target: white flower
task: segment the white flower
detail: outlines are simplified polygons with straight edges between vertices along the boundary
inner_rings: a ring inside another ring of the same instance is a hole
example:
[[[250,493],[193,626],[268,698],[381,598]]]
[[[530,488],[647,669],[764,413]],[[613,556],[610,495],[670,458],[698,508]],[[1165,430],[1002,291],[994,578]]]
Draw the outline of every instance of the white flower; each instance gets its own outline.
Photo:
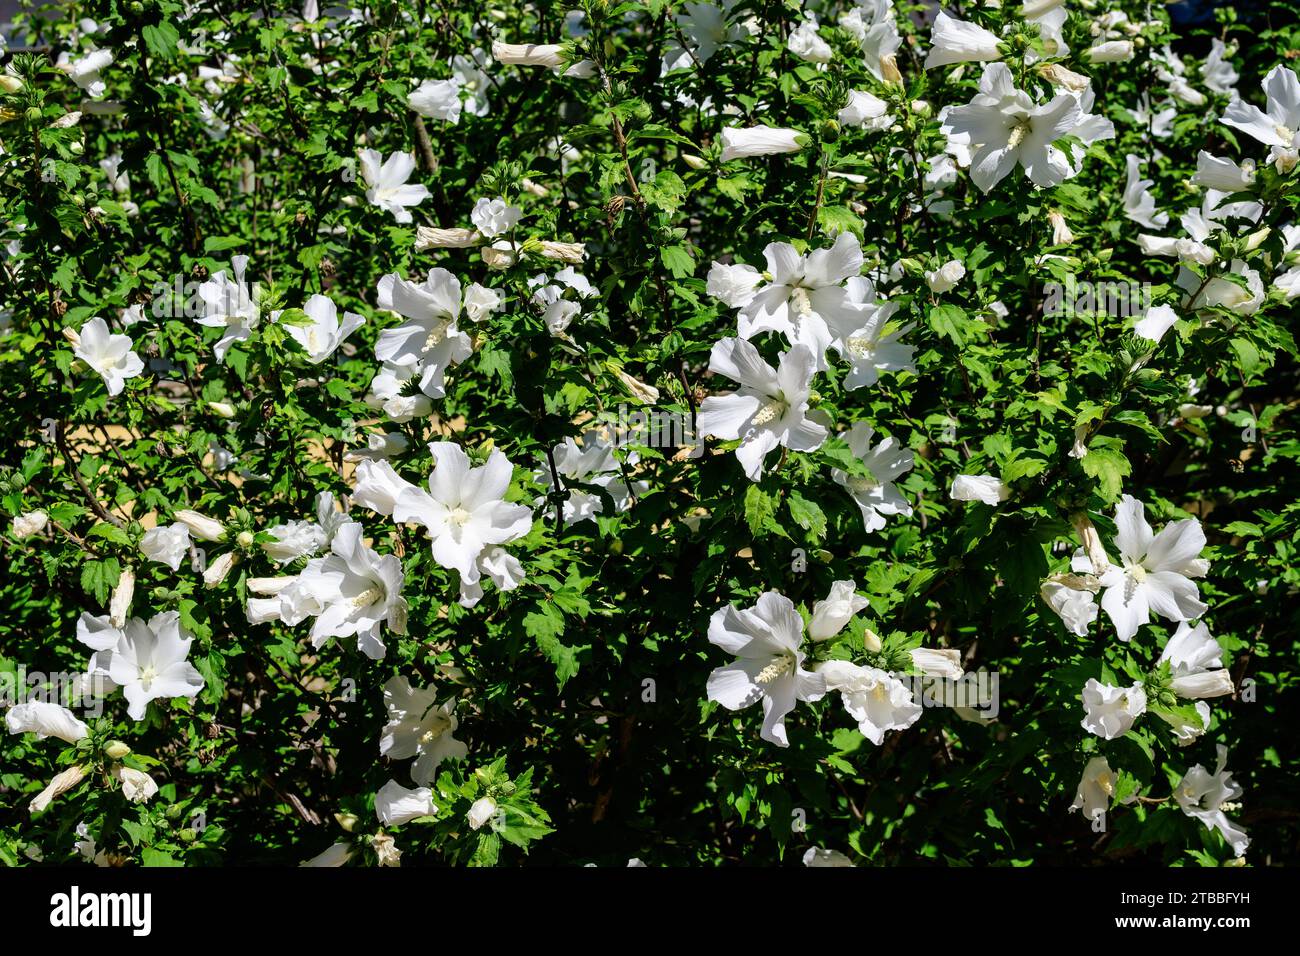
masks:
[[[85,777],[87,773],[87,768],[79,764],[72,766],[53,777],[48,785],[35,797],[29,802],[29,812],[33,814],[40,813],[46,809],[53,799],[77,786]]]
[[[1165,305],[1151,307],[1135,324],[1134,329],[1136,334],[1153,342],[1159,342],[1165,333],[1172,327],[1179,317],[1172,307]]]
[[[413,484],[400,477],[388,461],[363,461],[359,463],[355,472],[352,499],[354,505],[367,508],[379,514],[392,516],[398,498],[406,489],[415,488]]]
[[[1146,712],[1147,698],[1143,687],[1139,682],[1127,687],[1106,685],[1094,678],[1086,683],[1081,696],[1082,702],[1086,712],[1081,724],[1084,729],[1104,739],[1114,739],[1128,733],[1137,718]]]
[[[730,605],[715,611],[710,620],[707,640],[738,658],[734,663],[715,669],[707,680],[707,697],[730,710],[743,709],[761,701],[765,714],[760,737],[783,747],[789,746],[783,718],[794,708],[797,700],[819,700],[827,692],[824,678],[803,668],[804,653],[800,649],[803,636],[803,623],[792,602],[777,591],[763,593],[752,608],[740,609]]]
[[[465,291],[463,301],[466,317],[472,322],[482,322],[493,313],[498,311],[504,306],[504,299],[497,290],[472,282]]]
[[[838,851],[819,847],[811,847],[803,854],[802,861],[806,867],[855,867],[848,857]]]
[[[581,312],[580,300],[595,297],[599,293],[584,276],[574,270],[572,266],[568,266],[554,273],[553,280],[549,282],[543,273],[529,279],[528,284],[534,291],[530,299],[533,305],[543,310],[543,320],[552,336],[564,336],[570,324]]]
[[[517,224],[522,214],[521,210],[506,203],[501,197],[489,200],[485,198],[478,199],[471,212],[471,221],[483,236],[493,238],[509,231]]]
[[[662,72],[688,67],[697,61],[704,65],[722,46],[740,40],[750,33],[744,24],[728,22],[727,16],[737,0],[723,0],[723,6],[705,2],[687,2],[681,5],[681,11],[673,18],[687,44],[685,49],[677,39],[669,39],[663,58]]]
[[[1115,775],[1104,756],[1098,756],[1090,759],[1086,765],[1078,786],[1074,800],[1069,809],[1072,811],[1082,809],[1085,817],[1092,821],[1104,816],[1109,807],[1115,791]],[[1130,800],[1136,798],[1135,794]]]
[[[351,857],[353,850],[349,844],[344,842],[337,842],[318,855],[300,864],[301,867],[320,868],[324,867],[330,868],[343,866]]]
[[[948,680],[960,680],[964,675],[961,650],[948,648],[916,648],[909,651],[914,667],[924,675],[932,677],[938,677]]]
[[[876,433],[866,422],[858,422],[839,436],[847,442],[853,454],[870,472],[869,476],[851,475],[840,469],[832,469],[832,479],[848,491],[861,511],[865,530],[869,533],[884,528],[888,516],[899,515],[906,517],[912,515],[912,507],[894,484],[895,480],[913,468],[914,455],[911,449],[900,447],[897,439],[888,436],[873,447],[870,443]]]
[[[848,126],[859,126],[875,131],[886,129],[893,123],[893,118],[888,112],[888,103],[868,92],[856,90],[851,90],[848,95],[848,104],[838,112],[837,119],[840,124]]]
[[[345,460],[354,462],[371,461],[382,461],[405,452],[409,446],[409,440],[399,432],[373,432],[366,435],[366,446],[345,453]]]
[[[824,317],[831,337],[829,347],[850,363],[850,371],[842,383],[847,391],[876,384],[882,371],[915,371],[913,360],[915,348],[900,341],[914,327],[912,323],[899,327],[890,322],[898,308],[897,303],[878,299],[873,283],[867,277],[853,276],[844,285],[849,298],[845,307],[827,310]]]
[[[95,317],[86,322],[79,331],[74,355],[85,362],[92,370],[101,376],[110,396],[116,396],[123,391],[125,380],[138,376],[144,371],[144,363],[132,349],[132,341],[128,335],[111,333],[103,318]]]
[[[1177,629],[1166,645],[1157,663],[1169,662],[1172,688],[1180,697],[1188,699],[1201,699],[1232,694],[1234,689],[1230,674],[1222,663],[1222,648],[1209,633],[1207,625],[1202,621],[1194,629],[1186,622],[1180,622]]]
[[[432,403],[429,397],[420,393],[406,394],[405,383],[422,375],[419,364],[403,365],[386,362],[372,379],[364,400],[368,407],[381,411],[394,422],[401,423],[432,414]]]
[[[1239,129],[1265,145],[1286,149],[1300,146],[1300,80],[1295,72],[1278,64],[1267,74],[1262,84],[1267,99],[1265,111],[1238,98],[1230,103],[1221,119],[1224,124]]]
[[[1249,190],[1253,187],[1256,177],[1256,167],[1254,162],[1248,159],[1239,165],[1232,160],[1215,156],[1201,149],[1197,157],[1197,170],[1190,180],[1194,184],[1206,186],[1227,193]]]
[[[1192,578],[1205,576],[1209,564],[1198,557],[1205,546],[1205,535],[1197,519],[1189,518],[1167,524],[1155,535],[1144,517],[1144,504],[1125,494],[1116,508],[1115,517],[1117,528],[1115,543],[1121,562],[1108,567],[1100,582],[1105,591],[1101,605],[1115,625],[1119,639],[1127,643],[1149,619],[1149,610],[1171,621],[1185,621],[1200,617],[1208,608],[1199,599],[1199,590]]]
[[[790,32],[787,41],[787,47],[792,55],[810,62],[820,64],[828,63],[834,55],[828,43],[818,35],[818,23],[816,17],[808,13],[795,29]]]
[[[492,55],[498,62],[509,64],[546,66],[556,73],[562,72],[564,76],[585,77],[593,75],[595,71],[595,64],[589,60],[582,60],[565,67],[567,62],[564,57],[562,44],[509,44],[495,40],[492,45]]]
[[[491,797],[481,797],[472,804],[467,814],[467,821],[472,830],[478,830],[493,818],[497,810],[497,803]]]
[[[221,554],[204,569],[202,576],[205,586],[209,588],[217,587],[225,580],[229,573],[238,562],[240,558],[239,553],[231,551]]]
[[[87,726],[68,709],[56,703],[39,701],[29,701],[13,705],[5,715],[6,728],[10,734],[34,732],[38,739],[55,737],[73,745],[90,733]]]
[[[925,274],[926,282],[931,291],[937,293],[943,293],[949,291],[956,286],[965,275],[966,271],[964,264],[957,260],[950,260],[936,270],[927,270]]]
[[[1092,622],[1096,620],[1099,612],[1093,592],[1085,587],[1072,587],[1071,584],[1082,583],[1075,575],[1058,575],[1041,582],[1040,593],[1043,599],[1060,618],[1068,630],[1081,637],[1087,634]]]
[[[472,341],[458,327],[461,287],[457,277],[441,267],[430,270],[424,282],[418,285],[393,273],[380,277],[377,293],[377,303],[380,308],[396,312],[407,320],[396,327],[382,330],[376,341],[376,358],[389,365],[419,370],[421,391],[430,398],[440,398],[444,396],[446,370],[472,354]]]
[[[1085,51],[1085,55],[1091,63],[1096,64],[1128,61],[1134,57],[1135,48],[1132,41],[1124,40],[1107,40],[1095,44]]]
[[[48,525],[48,515],[43,509],[17,515],[12,519],[11,528],[12,532],[17,539],[23,540],[42,531]]]
[[[484,465],[472,467],[466,452],[454,443],[444,441],[429,444],[436,464],[428,482],[428,492],[414,485],[404,489],[395,502],[393,517],[396,522],[416,522],[426,529],[434,559],[441,567],[458,570],[462,584],[477,584],[483,571],[478,561],[488,548],[515,540],[528,533],[532,526],[532,511],[525,506],[504,501],[513,472],[513,465],[500,450],[493,449]]]
[[[56,67],[68,75],[78,87],[84,91],[93,99],[100,99],[106,93],[106,85],[100,76],[101,71],[113,63],[114,59],[112,51],[101,49],[92,49],[85,56],[75,60],[70,60],[65,51],[60,56]]]
[[[392,214],[397,223],[410,223],[413,219],[408,207],[417,206],[431,194],[423,184],[410,185],[407,181],[416,169],[415,159],[411,154],[399,151],[393,153],[386,159],[377,151],[370,148],[357,151],[362,177],[368,188],[365,193],[366,198],[371,204]]]
[[[1236,857],[1243,856],[1250,842],[1245,830],[1228,819],[1222,807],[1242,796],[1243,790],[1226,770],[1227,748],[1221,744],[1217,746],[1217,763],[1215,772],[1211,774],[1200,764],[1195,765],[1187,772],[1174,789],[1175,800],[1186,815],[1198,819],[1209,829],[1217,829],[1232,848]]]
[[[1184,307],[1194,310],[1214,308],[1224,308],[1236,314],[1246,316],[1253,315],[1262,305],[1267,293],[1259,272],[1248,266],[1243,260],[1233,259],[1229,265],[1229,271],[1244,280],[1245,287],[1221,275],[1214,276],[1204,281],[1185,267],[1181,267],[1175,282],[1190,295],[1183,300]]]
[[[631,491],[622,477],[619,462],[614,453],[614,445],[593,429],[583,434],[581,446],[570,436],[554,448],[551,457],[568,495],[563,504],[562,515],[566,525],[594,519],[597,515],[606,513],[601,493],[571,486],[575,484],[602,489],[610,498],[615,512],[625,511],[630,505]],[[533,477],[549,492],[554,489],[549,463],[538,469]],[[546,497],[536,499],[535,507],[543,507],[546,503]]]
[[[115,627],[123,627],[134,596],[135,584],[135,577],[133,569],[129,566],[122,569],[111,596],[109,608],[109,621]]]
[[[814,603],[808,627],[809,638],[816,641],[826,640],[839,634],[855,614],[869,606],[869,601],[856,593],[854,580],[834,581],[827,599]]]
[[[394,780],[390,780],[375,794],[375,811],[378,819],[384,826],[398,826],[416,819],[436,814],[438,809],[433,802],[431,789],[424,787],[413,789],[404,787]]]
[[[182,509],[174,512],[174,517],[186,527],[191,535],[199,540],[216,542],[223,541],[226,537],[226,529],[220,522],[189,509]]]
[[[248,256],[236,256],[231,259],[233,279],[223,269],[199,286],[198,292],[203,304],[204,314],[196,320],[201,326],[223,329],[222,334],[214,348],[218,362],[222,362],[232,344],[247,340],[260,321],[260,310],[253,291],[244,278],[248,262]]]
[[[128,704],[128,714],[134,720],[143,720],[148,703],[153,700],[196,696],[205,686],[204,677],[186,660],[193,640],[180,624],[178,612],[170,611],[155,616],[147,623],[140,619],[129,620],[120,638],[108,654],[107,671],[113,682],[121,687]]]
[[[271,528],[267,532],[274,540],[262,544],[263,551],[275,562],[282,565],[290,563],[300,558],[314,555],[326,544],[326,535],[324,529],[314,521],[294,520]]]
[[[931,28],[931,47],[924,64],[925,69],[962,62],[998,60],[1001,55],[998,49],[999,39],[995,34],[973,23],[956,19],[940,10]]]
[[[384,699],[388,720],[381,733],[380,753],[392,759],[417,758],[411,768],[411,779],[418,785],[428,785],[435,779],[437,767],[444,760],[462,760],[468,753],[466,745],[452,737],[459,724],[454,713],[456,701],[452,699],[439,706],[436,700],[436,691],[433,687],[414,688],[406,677],[394,676],[384,684]]]
[[[766,455],[779,445],[795,451],[811,451],[821,446],[827,436],[826,427],[808,417],[809,395],[817,360],[805,345],[797,345],[781,356],[778,369],[774,369],[764,361],[756,348],[745,339],[727,338],[716,343],[711,352],[709,372],[727,376],[740,384],[738,391],[705,398],[697,419],[697,426],[701,434],[711,434],[727,440],[740,440],[736,455],[750,480],[757,481],[762,477]]]
[[[407,603],[401,595],[403,572],[400,559],[393,555],[380,555],[365,545],[362,539],[363,529],[359,523],[349,522],[335,532],[330,555],[310,561],[299,577],[303,588],[321,599],[324,605],[313,624],[311,634],[312,646],[318,649],[333,638],[356,635],[358,649],[372,659],[383,659],[386,649],[381,636],[381,625],[386,624],[394,633],[403,634],[406,630]]]
[[[437,80],[426,80],[408,95],[407,104],[415,113],[428,118],[442,120],[454,125],[459,122],[462,109],[461,84],[457,78]]]
[[[955,478],[950,489],[950,498],[954,500],[972,501],[977,500],[995,507],[1001,502],[1007,500],[1010,495],[1010,488],[1000,480],[992,475],[983,474],[981,475],[961,475]]]
[[[1123,208],[1127,218],[1150,229],[1164,229],[1170,220],[1168,214],[1156,210],[1155,199],[1148,189],[1154,181],[1141,178],[1139,157],[1133,154],[1126,154],[1127,179],[1123,197]]]
[[[804,344],[811,352],[820,371],[826,367],[826,351],[834,339],[832,327],[842,335],[855,333],[880,318],[872,313],[879,308],[873,303],[874,288],[852,284],[862,269],[863,259],[860,245],[853,233],[841,233],[829,249],[818,249],[801,256],[789,243],[771,242],[763,252],[769,272],[764,277],[750,266],[714,264],[710,272],[707,287],[731,306],[739,309],[737,327],[739,337],[749,339],[760,332],[778,332],[792,344]],[[862,298],[855,302],[855,293]]]
[[[1048,213],[1049,223],[1052,227],[1052,245],[1063,245],[1072,243],[1075,237],[1063,216],[1059,211],[1053,210]]]
[[[158,786],[149,774],[128,767],[120,766],[114,770],[114,776],[121,782],[123,795],[130,803],[146,803],[158,792]]]
[[[897,67],[895,55],[902,42],[897,26],[891,0],[859,0],[858,4],[839,19],[839,25],[854,35],[860,43],[866,67],[877,80],[884,82],[902,83]]]
[[[885,671],[872,667],[856,665],[843,660],[829,660],[820,665],[816,673],[824,679],[827,692],[839,691],[844,708],[858,724],[859,732],[875,745],[881,745],[886,731],[907,729],[920,718],[923,708],[914,699],[911,691],[900,681]]]
[[[807,143],[809,137],[795,129],[755,126],[746,128],[730,127],[724,128],[721,133],[723,149],[720,160],[725,163],[737,159],[800,151]]]
[[[1061,93],[1046,104],[1036,105],[1026,92],[1015,88],[1012,74],[1004,63],[992,63],[985,67],[980,83],[980,91],[969,104],[949,109],[942,128],[949,141],[949,149],[962,148],[971,150],[970,166],[972,179],[982,192],[988,192],[1019,164],[1034,184],[1043,188],[1057,185],[1077,172],[1054,142],[1079,128],[1086,114],[1078,94]],[[1099,127],[1094,134],[1104,138],[1105,130]]]
[[[1202,65],[1201,74],[1206,87],[1221,94],[1231,94],[1237,99],[1235,85],[1240,77],[1227,58],[1228,48],[1220,38],[1212,38],[1210,51]]]
[[[307,353],[310,364],[319,364],[331,356],[351,333],[364,324],[364,318],[356,313],[344,312],[342,324],[338,321],[337,308],[331,299],[324,295],[314,293],[302,308],[311,323],[306,325],[287,324],[284,329]]]

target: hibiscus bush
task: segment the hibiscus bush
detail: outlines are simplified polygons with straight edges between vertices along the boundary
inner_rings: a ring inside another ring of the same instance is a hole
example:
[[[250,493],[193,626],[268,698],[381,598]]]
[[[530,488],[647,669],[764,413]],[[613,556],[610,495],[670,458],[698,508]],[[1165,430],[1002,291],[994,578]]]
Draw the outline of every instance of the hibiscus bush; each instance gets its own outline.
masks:
[[[0,368],[7,405],[0,481],[6,574],[0,584],[0,861],[115,865],[497,865],[1270,864],[1295,862],[1297,620],[1297,299],[1300,295],[1300,32],[1289,0],[1173,26],[1166,8],[1125,0],[935,3],[830,0],[379,2],[363,5],[94,0],[25,10],[8,26],[0,93]]]

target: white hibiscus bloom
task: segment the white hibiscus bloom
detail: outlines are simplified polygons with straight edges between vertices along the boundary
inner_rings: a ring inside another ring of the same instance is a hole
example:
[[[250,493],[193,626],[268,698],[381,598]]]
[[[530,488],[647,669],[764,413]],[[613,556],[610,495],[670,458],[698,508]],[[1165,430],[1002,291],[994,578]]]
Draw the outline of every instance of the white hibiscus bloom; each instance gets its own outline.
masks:
[[[603,489],[610,497],[615,512],[625,511],[630,505],[632,493],[622,476],[614,445],[593,429],[583,434],[581,446],[570,436],[553,449],[552,456],[557,471],[568,492],[562,508],[563,519],[566,525],[593,519],[604,512],[604,500],[599,492],[572,487],[575,483]],[[535,479],[549,491],[554,487],[550,467],[548,463],[535,471]],[[544,507],[547,500],[543,497],[534,502],[536,507]],[[642,481],[638,488],[643,491],[648,486]]]
[[[391,779],[375,795],[375,810],[377,819],[385,826],[398,826],[419,818],[436,814],[438,809],[433,803],[431,790],[427,786],[414,789],[405,787]]]
[[[1218,830],[1232,848],[1236,857],[1243,856],[1250,842],[1245,829],[1233,823],[1226,815],[1224,807],[1241,796],[1243,791],[1226,770],[1227,748],[1220,744],[1217,748],[1217,763],[1215,772],[1211,774],[1201,764],[1193,765],[1174,789],[1175,800],[1186,815],[1199,820],[1209,829]]]
[[[102,378],[110,396],[116,396],[122,392],[126,380],[141,375],[144,370],[144,363],[132,349],[132,340],[128,335],[111,333],[103,318],[96,317],[87,321],[76,334],[74,355],[83,361]]]
[[[319,364],[332,356],[347,337],[365,323],[364,318],[358,314],[345,312],[341,323],[338,318],[337,308],[329,297],[315,293],[306,302],[302,310],[310,321],[307,325],[285,324],[284,329],[304,349],[311,364]]]
[[[763,593],[752,608],[744,609],[728,606],[717,610],[710,619],[708,640],[736,658],[735,662],[716,669],[708,676],[707,697],[730,710],[741,710],[761,701],[765,715],[760,737],[783,747],[789,746],[784,721],[798,700],[819,700],[827,692],[824,677],[803,669],[804,652],[800,648],[803,637],[803,622],[792,602],[777,591]]]
[[[56,703],[40,701],[28,701],[12,706],[5,714],[6,728],[10,734],[35,733],[38,739],[55,737],[73,745],[90,733],[88,727],[67,708]]]
[[[712,373],[725,375],[740,384],[736,392],[705,398],[697,418],[697,426],[701,434],[711,434],[726,440],[741,440],[735,454],[751,481],[761,479],[767,454],[780,445],[795,451],[811,451],[821,446],[827,436],[826,427],[808,416],[809,398],[816,362],[814,355],[804,345],[797,345],[781,356],[777,370],[764,361],[755,346],[743,339],[729,338],[717,342],[712,349],[709,369]]]
[[[1149,621],[1151,611],[1171,621],[1185,621],[1201,617],[1208,608],[1200,601],[1198,587],[1192,579],[1205,576],[1209,563],[1199,558],[1207,540],[1197,518],[1189,518],[1169,523],[1156,535],[1144,517],[1144,504],[1125,494],[1116,508],[1115,517],[1117,528],[1115,543],[1120,563],[1111,565],[1099,580],[1105,591],[1101,604],[1116,627],[1119,640],[1127,642]]]
[[[1086,713],[1080,725],[1091,733],[1108,740],[1122,736],[1130,730],[1138,717],[1145,713],[1147,705],[1147,697],[1143,686],[1139,683],[1124,687],[1103,684],[1094,678],[1085,683],[1081,698]]]
[[[1034,184],[1042,188],[1058,185],[1074,173],[1065,153],[1053,145],[1060,138],[1075,131],[1085,113],[1076,95],[1061,93],[1046,104],[1037,105],[1024,91],[1015,88],[1012,74],[1005,64],[993,63],[986,66],[980,84],[980,91],[970,104],[949,109],[942,129],[949,141],[971,149],[971,178],[982,192],[988,192],[1019,164]]]
[[[533,523],[532,511],[524,505],[507,503],[504,499],[513,473],[513,466],[501,451],[494,449],[485,464],[473,468],[465,451],[453,442],[434,442],[429,446],[435,460],[427,491],[413,485],[402,490],[394,504],[393,517],[396,522],[413,522],[423,526],[430,540],[433,557],[442,567],[458,571],[462,585],[477,585],[484,570],[480,560],[492,547],[505,544],[527,534]]]
[[[385,683],[383,691],[388,720],[381,733],[380,753],[392,759],[416,758],[411,768],[411,778],[419,787],[433,783],[438,766],[445,760],[463,760],[468,752],[466,745],[452,736],[458,727],[454,698],[438,706],[436,688],[414,688],[406,677],[394,676]]]
[[[160,525],[145,532],[140,541],[140,550],[150,560],[165,564],[173,571],[177,571],[191,544],[189,529],[182,522],[169,525]]]
[[[899,680],[885,671],[873,667],[856,665],[847,661],[831,660],[818,666],[817,674],[824,678],[827,692],[840,691],[843,707],[858,724],[859,732],[875,745],[881,745],[886,731],[907,729],[920,718],[923,708],[915,700],[911,691]]]
[[[391,213],[397,223],[410,223],[413,219],[408,207],[417,206],[431,194],[423,184],[407,184],[416,167],[415,158],[409,153],[397,151],[384,158],[378,151],[371,149],[358,150],[361,175],[367,187],[365,194],[367,201],[378,208]]]
[[[473,349],[470,337],[459,330],[457,322],[460,312],[461,285],[456,276],[441,267],[430,270],[424,282],[416,284],[393,273],[383,275],[378,284],[377,303],[380,308],[395,312],[407,320],[398,326],[380,331],[376,344],[376,356],[381,362],[404,369],[418,369],[420,389],[429,398],[440,398],[445,395],[445,370],[469,357]],[[372,392],[378,393],[372,382]]]
[[[223,270],[216,273],[198,287],[198,292],[203,304],[204,314],[196,320],[204,327],[223,329],[222,334],[214,348],[218,362],[223,362],[228,350],[234,343],[247,340],[260,321],[260,313],[254,289],[245,281],[248,256],[236,256],[231,259],[233,278]]]
[[[851,308],[834,310],[826,318],[831,337],[829,347],[850,363],[850,370],[844,381],[845,390],[852,390],[875,385],[883,371],[915,371],[913,360],[915,348],[902,342],[901,338],[914,328],[914,322],[897,328],[890,322],[898,308],[897,303],[878,299],[874,285],[869,278],[856,276],[848,279],[845,286]]]
[[[179,612],[171,611],[154,616],[148,623],[138,619],[128,621],[121,637],[110,652],[107,670],[113,682],[121,687],[128,703],[128,714],[135,721],[143,720],[148,703],[154,700],[196,696],[205,687],[205,679],[187,660],[192,638],[179,622]]]
[[[900,515],[906,517],[912,515],[912,507],[894,484],[895,480],[913,468],[914,455],[911,449],[900,447],[897,439],[890,437],[884,439],[873,447],[871,443],[875,432],[866,422],[857,422],[847,431],[840,435],[848,444],[854,456],[860,460],[870,472],[870,476],[851,475],[840,469],[832,469],[832,479],[850,493],[861,512],[865,529],[869,534],[885,527],[887,516]]]

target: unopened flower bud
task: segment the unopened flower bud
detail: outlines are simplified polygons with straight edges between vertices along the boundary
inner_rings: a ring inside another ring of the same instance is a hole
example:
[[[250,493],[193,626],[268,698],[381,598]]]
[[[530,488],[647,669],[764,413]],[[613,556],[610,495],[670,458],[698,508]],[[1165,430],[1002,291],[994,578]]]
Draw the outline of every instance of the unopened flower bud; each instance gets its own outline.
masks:
[[[126,743],[116,740],[112,740],[105,747],[105,755],[114,760],[120,760],[131,753],[131,748]]]

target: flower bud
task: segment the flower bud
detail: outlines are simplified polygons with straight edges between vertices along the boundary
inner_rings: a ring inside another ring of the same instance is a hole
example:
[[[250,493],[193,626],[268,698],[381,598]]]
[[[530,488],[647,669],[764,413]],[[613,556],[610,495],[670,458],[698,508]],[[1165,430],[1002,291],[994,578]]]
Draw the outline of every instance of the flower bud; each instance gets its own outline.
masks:
[[[493,817],[497,808],[496,802],[489,797],[482,797],[475,801],[470,808],[467,815],[467,820],[472,830],[478,830]]]
[[[209,408],[220,417],[228,419],[233,418],[236,414],[236,410],[234,406],[228,403],[222,402],[209,402]]]
[[[104,751],[106,756],[113,760],[120,760],[131,753],[131,748],[126,743],[116,740],[112,740],[106,746]]]
[[[864,632],[863,638],[865,650],[869,653],[874,654],[880,653],[883,647],[883,643],[878,634],[868,627]]]
[[[221,554],[204,572],[203,577],[205,586],[209,588],[215,587],[222,583],[233,567],[237,563],[238,555],[234,551]]]
[[[352,832],[358,820],[355,814],[344,812],[334,813],[335,819],[339,826],[347,832]]]
[[[255,542],[255,536],[249,531],[245,530],[238,533],[236,539],[236,543],[239,548],[247,550],[253,546]]]
[[[223,541],[226,536],[226,529],[221,523],[192,510],[183,509],[174,513],[174,518],[186,526],[194,537],[206,541]]]
[[[21,541],[43,530],[49,521],[46,511],[39,510],[19,515],[13,518],[11,528],[14,535]]]
[[[682,154],[681,158],[689,168],[697,170],[702,170],[707,168],[708,164],[703,158],[693,154]]]
[[[133,598],[135,586],[135,576],[132,569],[128,567],[121,571],[118,582],[114,589],[110,602],[109,619],[113,627],[120,629],[125,625],[127,615]]]

